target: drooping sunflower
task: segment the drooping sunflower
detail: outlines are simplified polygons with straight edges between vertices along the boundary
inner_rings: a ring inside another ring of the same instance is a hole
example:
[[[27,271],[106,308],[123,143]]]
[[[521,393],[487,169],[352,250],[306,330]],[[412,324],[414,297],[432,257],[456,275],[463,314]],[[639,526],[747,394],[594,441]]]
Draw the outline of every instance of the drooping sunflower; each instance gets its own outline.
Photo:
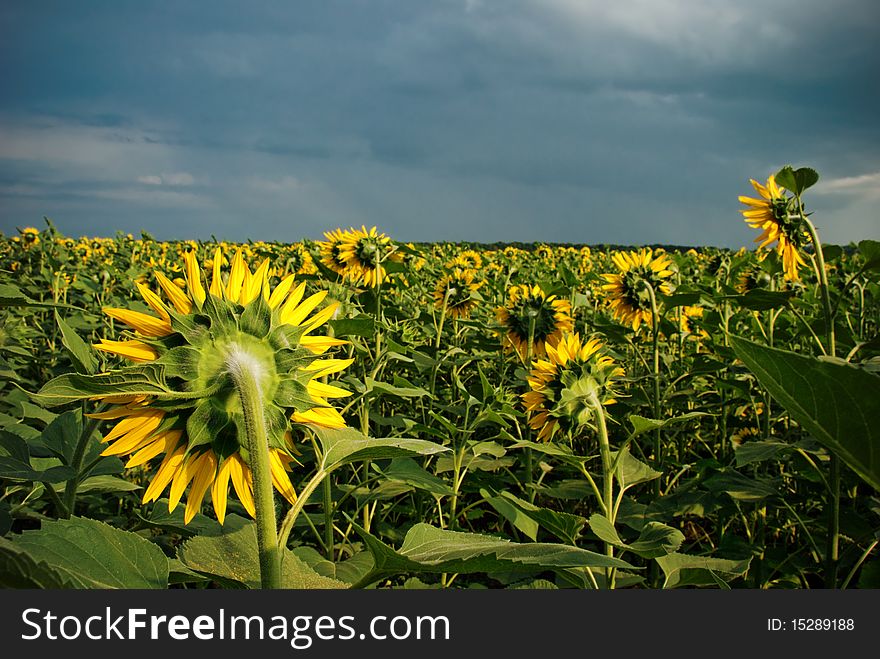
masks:
[[[328,268],[339,275],[346,276],[350,265],[342,255],[341,251],[346,238],[346,232],[338,228],[324,233],[326,241],[317,243],[320,250],[320,261]]]
[[[704,308],[700,306],[684,306],[681,310],[681,314],[679,320],[680,330],[687,339],[699,342],[703,339],[708,339],[710,335],[705,329],[703,325],[703,320]]]
[[[513,347],[523,360],[528,355],[530,334],[532,341],[532,356],[545,356],[545,345],[557,343],[564,332],[570,332],[573,328],[570,302],[552,295],[546,296],[540,286],[516,285],[509,288],[507,305],[496,308],[496,318],[503,327],[503,339],[505,347]]]
[[[361,282],[367,286],[372,287],[381,285],[385,278],[385,269],[382,265],[393,251],[391,240],[383,233],[378,233],[376,226],[368,230],[363,225],[361,229],[351,229],[347,232],[343,232],[338,250],[338,256],[346,265],[345,273],[348,278],[357,283]]]
[[[753,179],[749,180],[761,198],[757,199],[739,195],[738,200],[749,208],[740,211],[751,228],[763,230],[754,242],[759,243],[759,250],[777,241],[776,250],[782,261],[785,280],[799,280],[798,267],[806,264],[799,252],[809,240],[809,236],[804,230],[802,218],[795,208],[793,198],[785,194],[785,190],[776,183],[775,178],[772,174],[767,180],[766,185],[762,185]]]
[[[482,283],[475,281],[475,272],[471,270],[464,270],[457,268],[440,278],[432,294],[437,309],[445,309],[447,314],[454,318],[468,318],[478,301],[471,295],[480,288]]]
[[[659,292],[667,296],[672,292],[667,279],[673,274],[671,259],[664,253],[655,255],[649,247],[636,252],[617,252],[612,255],[612,260],[619,270],[617,274],[602,274],[607,283],[601,286],[606,292],[615,317],[637,331],[641,323],[652,324],[652,313],[651,296],[648,285],[653,289],[655,297]]]
[[[603,349],[603,344],[595,337],[582,343],[579,334],[565,333],[555,346],[546,345],[547,359],[534,360],[527,380],[530,390],[521,395],[527,413],[529,427],[538,432],[538,439],[549,442],[557,432],[569,430],[589,422],[593,415],[592,395],[604,406],[615,403],[614,380],[624,375],[624,371]]]
[[[350,393],[320,379],[343,370],[353,361],[321,357],[328,349],[346,342],[313,333],[333,315],[337,302],[313,313],[325,298],[326,290],[306,296],[305,283],[296,283],[292,274],[270,288],[268,258],[252,273],[238,250],[225,281],[221,273],[222,253],[218,247],[213,259],[213,278],[207,292],[194,251],[184,254],[186,287],[182,290],[160,272],[154,273],[164,299],[147,285],[136,283],[140,295],[156,315],[120,308],[104,308],[105,314],[131,328],[121,340],[101,340],[96,349],[125,358],[136,365],[92,378],[103,393],[87,396],[113,406],[91,416],[117,422],[103,440],[108,444],[102,455],[129,456],[126,467],[140,466],[165,454],[143,497],[144,504],[158,499],[170,484],[169,510],[175,510],[188,486],[185,523],[199,511],[209,488],[217,519],[224,522],[230,481],[242,505],[254,517],[253,484],[245,438],[245,414],[236,383],[243,377],[251,378],[259,393],[268,441],[273,486],[289,501],[296,501],[296,493],[288,475],[296,453],[291,422],[330,428],[345,427],[344,418],[327,402]]]

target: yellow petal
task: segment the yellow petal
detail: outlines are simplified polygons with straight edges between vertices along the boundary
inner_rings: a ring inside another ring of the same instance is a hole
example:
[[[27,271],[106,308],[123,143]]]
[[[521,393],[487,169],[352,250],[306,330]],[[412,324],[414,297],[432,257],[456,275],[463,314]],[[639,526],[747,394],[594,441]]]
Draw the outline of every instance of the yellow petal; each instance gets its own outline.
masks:
[[[247,266],[244,262],[241,250],[238,250],[233,258],[229,277],[226,288],[226,298],[233,302],[238,302],[241,294],[241,289],[245,279],[245,270],[250,274]]]
[[[221,248],[218,247],[215,251],[213,262],[212,280],[209,291],[214,297],[221,299],[223,298],[223,294],[222,275],[221,270],[223,257]]]
[[[184,523],[188,524],[200,509],[205,493],[215,478],[217,463],[216,457],[212,450],[208,450],[202,454],[195,460],[192,468],[194,472],[193,482],[188,495],[184,518]]]
[[[230,468],[232,482],[239,499],[247,511],[252,517],[256,517],[253,495],[252,480],[250,470],[237,453],[230,457],[231,463]]]
[[[280,282],[271,293],[268,302],[269,307],[273,310],[279,306],[289,291],[295,279],[295,275],[289,275]]]
[[[181,289],[170,280],[166,276],[159,271],[154,273],[161,288],[169,298],[177,311],[182,314],[188,314],[192,307],[192,302]]]
[[[175,475],[183,462],[185,451],[185,445],[181,445],[173,453],[167,453],[145,493],[143,499],[143,503],[147,503],[151,501],[155,501]]]
[[[121,308],[114,308],[106,307],[102,309],[105,314],[124,323],[138,332],[143,335],[151,337],[164,337],[172,333],[171,325],[169,321],[146,314]]]
[[[348,341],[325,336],[302,336],[299,343],[304,347],[308,349],[314,354],[322,354],[330,348],[348,344]]]
[[[295,308],[288,308],[287,303],[280,317],[282,323],[298,326],[308,315],[327,295],[329,291],[323,290],[310,296]]]
[[[276,449],[271,449],[269,454],[272,479],[274,487],[282,494],[286,500],[292,504],[296,503],[297,496],[281,458],[280,452]]]
[[[211,490],[211,497],[215,513],[221,525],[224,523],[227,505],[228,495],[228,488],[232,465],[232,458],[228,458],[220,465]]]
[[[154,436],[154,442],[148,444],[132,455],[125,465],[125,468],[131,468],[144,464],[161,453],[176,445],[182,434],[182,431],[170,431]]]
[[[240,304],[245,306],[257,298],[261,291],[269,266],[269,259],[265,259],[243,287],[240,296]]]
[[[119,341],[114,341],[102,339],[100,344],[93,344],[93,347],[99,350],[124,357],[136,362],[148,362],[153,361],[158,358],[158,353],[150,346],[140,341],[135,340]]]
[[[195,470],[193,469],[194,463],[197,457],[193,455],[189,455],[183,462],[177,470],[173,477],[169,494],[168,510],[171,512],[177,507],[187,486],[193,478],[195,474]]]
[[[190,296],[199,308],[201,308],[206,298],[205,290],[201,280],[201,268],[194,251],[191,250],[184,253],[185,268],[188,291]]]
[[[306,387],[308,392],[314,397],[327,398],[333,398],[346,397],[351,395],[351,392],[344,389],[320,382],[321,381],[312,380],[308,382]]]
[[[170,315],[167,307],[157,294],[156,294],[146,286],[138,282],[135,282],[137,288],[144,300],[152,309],[158,313],[163,320],[170,322]]]

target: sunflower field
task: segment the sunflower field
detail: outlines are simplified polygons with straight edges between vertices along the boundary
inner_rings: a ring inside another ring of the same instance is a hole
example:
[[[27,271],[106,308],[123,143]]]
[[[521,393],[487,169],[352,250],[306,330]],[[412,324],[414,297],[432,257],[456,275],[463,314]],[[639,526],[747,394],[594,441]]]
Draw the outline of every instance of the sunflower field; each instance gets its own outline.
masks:
[[[757,231],[758,250],[539,244],[416,244],[400,242],[376,228],[329,228],[323,240],[295,242],[156,241],[149,234],[77,239],[61,235],[51,222],[0,239],[0,585],[9,588],[804,588],[880,588],[880,243],[869,240],[844,246],[823,245],[803,198],[819,176],[811,169],[785,167],[740,198],[744,220]]]

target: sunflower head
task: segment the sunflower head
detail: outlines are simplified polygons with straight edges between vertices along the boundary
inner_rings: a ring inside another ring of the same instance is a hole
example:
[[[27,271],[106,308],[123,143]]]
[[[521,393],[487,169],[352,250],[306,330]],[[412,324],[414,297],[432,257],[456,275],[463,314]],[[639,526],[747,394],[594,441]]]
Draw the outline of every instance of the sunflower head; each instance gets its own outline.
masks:
[[[618,273],[602,275],[606,282],[602,287],[605,291],[614,314],[619,320],[637,330],[643,321],[650,327],[652,321],[651,288],[655,296],[660,293],[668,296],[672,291],[667,279],[674,273],[674,267],[669,257],[664,253],[655,255],[649,247],[636,252],[617,252],[612,255],[612,260],[618,269]]]
[[[759,195],[758,199],[739,195],[739,201],[747,207],[741,211],[749,227],[763,231],[753,242],[759,243],[759,250],[776,242],[776,250],[782,260],[784,275],[787,280],[799,280],[798,267],[805,263],[799,253],[809,240],[809,236],[805,229],[803,218],[797,207],[797,200],[786,193],[785,189],[777,185],[775,178],[772,174],[764,185],[750,178],[752,185]]]
[[[685,306],[681,309],[680,322],[680,330],[683,335],[692,340],[698,341],[709,338],[709,333],[705,330],[703,318],[704,308],[700,306]]]
[[[444,309],[452,318],[468,318],[477,303],[477,299],[472,295],[483,285],[475,280],[475,271],[456,268],[440,278],[433,292],[434,303],[437,309]]]
[[[545,356],[545,345],[557,343],[563,332],[570,332],[573,328],[570,302],[553,296],[546,296],[540,286],[516,285],[508,290],[507,305],[496,308],[496,317],[502,327],[504,347],[513,347],[522,359],[526,359],[529,352],[529,343],[531,339],[531,354],[535,356]]]
[[[21,242],[25,249],[36,247],[40,242],[40,233],[38,229],[32,227],[28,227],[20,230],[21,238]]]
[[[604,352],[602,343],[594,337],[583,343],[578,334],[565,333],[556,346],[546,345],[547,358],[533,361],[528,379],[529,391],[521,395],[529,418],[529,426],[538,432],[539,439],[549,442],[560,429],[564,432],[589,423],[595,413],[595,401],[605,406],[615,403],[614,380],[624,375],[624,371]]]
[[[324,233],[326,240],[318,243],[321,263],[329,269],[339,275],[344,276],[348,273],[349,266],[347,261],[342,255],[342,248],[345,243],[346,233],[341,229],[337,229]]]
[[[483,265],[483,258],[479,253],[473,250],[464,250],[446,263],[446,267],[451,269],[458,268],[464,270],[471,270],[478,271]]]
[[[352,229],[342,232],[338,249],[338,256],[345,264],[345,275],[354,282],[361,283],[371,287],[381,285],[385,277],[385,270],[382,265],[394,250],[390,239],[383,233],[378,233],[376,226],[368,230],[364,226],[360,229]]]
[[[336,303],[317,310],[327,291],[306,295],[305,282],[297,285],[292,274],[270,288],[268,258],[252,272],[238,250],[226,277],[220,268],[224,258],[219,247],[213,258],[213,277],[207,290],[194,250],[184,253],[185,289],[179,287],[162,272],[155,272],[160,294],[142,283],[135,284],[152,314],[121,308],[104,308],[105,314],[129,327],[120,340],[101,340],[96,349],[125,358],[136,365],[101,376],[105,393],[94,397],[113,407],[92,416],[117,421],[106,437],[104,455],[130,456],[126,467],[142,465],[165,454],[144,496],[144,502],[155,501],[170,484],[169,509],[174,509],[189,486],[185,516],[188,523],[197,512],[209,487],[218,519],[224,520],[230,479],[244,507],[254,515],[250,460],[246,446],[245,415],[237,386],[245,375],[259,391],[269,444],[272,478],[276,489],[291,502],[297,498],[287,473],[294,459],[293,424],[310,424],[325,427],[343,427],[346,423],[328,400],[350,394],[341,388],[322,382],[321,377],[342,371],[351,361],[321,357],[329,348],[346,342],[312,334],[336,312]]]

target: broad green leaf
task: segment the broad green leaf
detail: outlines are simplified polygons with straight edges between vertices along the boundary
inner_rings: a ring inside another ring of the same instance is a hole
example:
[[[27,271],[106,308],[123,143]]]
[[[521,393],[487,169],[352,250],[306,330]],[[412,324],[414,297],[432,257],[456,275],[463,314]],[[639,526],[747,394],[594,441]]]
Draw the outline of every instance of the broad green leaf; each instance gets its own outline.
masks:
[[[77,494],[90,493],[116,493],[136,491],[142,489],[142,487],[124,479],[109,475],[96,475],[84,479],[77,487]]]
[[[435,443],[422,440],[398,438],[369,438],[352,428],[332,429],[312,427],[322,449],[323,457],[321,464],[322,469],[328,472],[342,465],[361,460],[406,457],[417,455],[429,455],[450,450]]]
[[[648,560],[676,552],[684,540],[684,535],[678,530],[658,522],[648,522],[642,527],[638,540],[626,544],[619,536],[615,528],[604,515],[597,513],[591,516],[589,522],[591,530],[602,540],[607,543],[632,552]]]
[[[45,561],[36,560],[10,539],[0,537],[0,587],[22,589],[59,589],[76,587],[75,582],[69,579],[61,572],[53,568]]]
[[[369,316],[359,316],[354,318],[330,320],[328,324],[333,330],[333,335],[338,337],[343,336],[359,336],[367,338],[372,338],[375,332],[375,322],[373,318]]]
[[[859,252],[864,258],[866,262],[863,267],[867,270],[873,270],[880,269],[880,242],[872,240],[863,240],[858,243]]]
[[[32,464],[27,445],[23,439],[5,430],[0,430],[0,478],[18,481],[24,481],[54,483],[66,481],[76,475],[72,468],[61,464],[59,460],[52,458],[51,465],[41,468]]]
[[[822,360],[772,348],[765,347],[739,337],[731,337],[731,342],[738,356],[755,375],[760,383],[789,413],[793,418],[827,448],[838,456],[864,480],[876,489],[880,490],[880,415],[880,378],[854,366]]]
[[[159,547],[139,535],[112,527],[102,522],[80,517],[73,517],[67,520],[44,521],[40,530],[26,531],[12,539],[12,544],[36,562],[44,562],[63,577],[74,588],[154,588],[165,589],[168,582],[168,560]]]
[[[397,458],[392,460],[388,466],[381,469],[373,462],[373,467],[388,479],[405,483],[419,489],[442,496],[455,494],[453,489],[443,480],[429,473],[414,460],[410,458]]]
[[[378,382],[367,376],[365,383],[369,390],[382,394],[386,394],[404,398],[414,398],[431,395],[428,391],[420,387],[402,387],[382,382]]]
[[[28,394],[38,403],[51,407],[91,398],[97,398],[122,395],[153,395],[167,393],[167,388],[158,380],[161,367],[147,366],[145,367],[131,367],[122,372],[95,375],[67,374],[54,378],[47,383],[35,394]]]
[[[629,415],[629,419],[633,426],[631,437],[635,437],[641,434],[672,425],[676,425],[682,423],[704,416],[708,416],[708,414],[703,412],[690,412],[681,415],[661,420],[643,417],[638,415]]]
[[[784,165],[775,175],[775,180],[778,185],[799,195],[804,191],[815,184],[819,179],[819,175],[814,169],[807,167],[801,167],[796,170],[790,165]]]
[[[354,587],[362,587],[390,575],[425,572],[438,573],[447,572],[464,573],[517,572],[532,573],[550,569],[559,569],[575,567],[612,567],[635,569],[626,562],[568,545],[544,543],[518,543],[505,539],[479,534],[442,530],[423,523],[416,524],[408,531],[400,549],[395,550],[370,534],[358,525],[351,523],[373,556],[374,564],[372,571],[361,579]]]
[[[766,480],[759,480],[750,478],[732,470],[726,470],[712,476],[704,481],[705,487],[710,491],[717,494],[723,492],[727,494],[732,498],[740,501],[755,502],[778,496],[778,490]]]
[[[184,543],[178,550],[178,557],[185,567],[216,580],[224,585],[233,587],[259,589],[261,585],[258,549],[255,523],[250,523],[243,527],[217,536],[197,536]],[[296,589],[322,589],[345,588],[348,584],[319,574],[289,550],[285,550],[282,557],[282,587]]]
[[[488,491],[481,489],[481,493],[495,508],[495,501],[499,499],[506,501],[508,505],[513,507],[531,519],[547,531],[568,544],[574,545],[587,521],[584,517],[537,506],[506,491],[499,492],[498,496],[491,497]]]
[[[94,356],[93,351],[65,321],[61,317],[56,311],[54,315],[57,324],[62,334],[61,340],[71,357],[75,367],[78,372],[86,374],[94,373],[97,368],[97,362]]]
[[[749,567],[751,558],[737,561],[717,558],[711,558],[673,553],[666,556],[661,556],[656,559],[665,576],[663,588],[673,588],[685,586],[705,586],[717,585],[717,577],[727,582],[736,578],[745,576]]]
[[[491,497],[485,489],[481,489],[481,493],[495,510],[512,524],[527,537],[533,541],[537,541],[537,536],[540,525],[530,516],[523,510],[512,502],[512,501],[501,496]]]
[[[617,464],[615,471],[616,476],[620,483],[621,488],[625,490],[641,483],[650,481],[660,477],[661,473],[653,469],[644,463],[632,456],[626,447],[618,456],[618,452],[612,452],[612,458]]]

